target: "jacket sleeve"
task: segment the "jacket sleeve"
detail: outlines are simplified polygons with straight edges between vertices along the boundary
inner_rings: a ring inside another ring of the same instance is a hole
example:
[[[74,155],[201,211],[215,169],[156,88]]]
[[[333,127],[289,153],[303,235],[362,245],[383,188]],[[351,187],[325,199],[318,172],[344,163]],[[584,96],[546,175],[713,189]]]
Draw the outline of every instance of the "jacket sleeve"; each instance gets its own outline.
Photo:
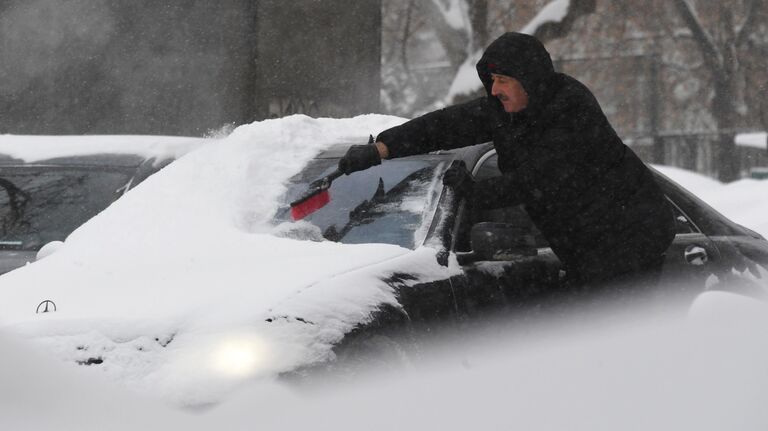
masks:
[[[492,137],[489,125],[493,116],[492,109],[487,102],[487,98],[483,97],[461,104],[434,111],[382,132],[378,135],[377,140],[384,143],[390,151],[390,157],[394,158],[425,153],[442,149],[450,149],[474,145],[490,141]]]

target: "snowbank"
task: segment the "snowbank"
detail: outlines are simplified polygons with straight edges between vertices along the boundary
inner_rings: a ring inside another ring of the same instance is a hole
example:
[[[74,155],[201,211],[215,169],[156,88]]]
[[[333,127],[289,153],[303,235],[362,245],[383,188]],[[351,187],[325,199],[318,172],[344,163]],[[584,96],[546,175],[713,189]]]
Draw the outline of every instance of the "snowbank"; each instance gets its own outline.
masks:
[[[736,145],[740,146],[751,147],[762,149],[768,149],[768,132],[759,132],[757,133],[750,133],[740,134],[736,135],[735,139]]]
[[[424,429],[445,431],[475,429],[532,429],[605,430],[628,429],[765,430],[768,424],[764,406],[768,398],[768,375],[763,371],[768,357],[768,343],[762,333],[768,323],[766,306],[726,293],[711,293],[699,299],[686,319],[644,309],[613,315],[569,315],[550,320],[549,324],[531,323],[525,326],[486,328],[430,347],[407,369],[392,373],[363,375],[348,383],[335,382],[301,389],[267,381],[250,382],[221,404],[201,412],[181,412],[163,407],[155,399],[128,394],[106,381],[47,360],[6,336],[0,339],[7,348],[0,369],[0,426],[4,429],[168,429],[203,430],[296,429],[361,430]]]

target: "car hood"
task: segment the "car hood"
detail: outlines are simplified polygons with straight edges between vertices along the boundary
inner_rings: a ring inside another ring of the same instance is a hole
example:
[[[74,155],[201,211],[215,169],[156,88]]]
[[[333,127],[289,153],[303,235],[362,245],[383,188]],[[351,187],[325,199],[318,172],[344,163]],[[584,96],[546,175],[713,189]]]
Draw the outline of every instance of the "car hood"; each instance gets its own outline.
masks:
[[[149,252],[140,265],[114,259],[114,264],[95,267],[65,249],[33,265],[6,274],[2,280],[3,299],[0,303],[0,329],[24,336],[67,363],[91,366],[137,390],[155,393],[185,406],[217,402],[241,380],[269,376],[333,358],[332,348],[357,325],[367,322],[382,304],[398,305],[394,287],[385,281],[396,273],[414,274],[413,284],[448,277],[457,270],[438,266],[434,249],[424,248],[413,250],[382,244],[341,245],[336,243],[299,241],[262,234],[251,237],[248,245],[238,244],[243,254],[233,261],[230,254],[220,259],[206,253],[181,260],[166,259]],[[49,313],[40,313],[48,300]],[[222,247],[236,245],[222,239]]]
[[[217,238],[222,250],[196,250],[192,239],[186,245],[191,251],[184,256],[164,256],[162,251],[149,250],[128,262],[120,249],[92,250],[97,256],[66,248],[35,264],[5,275],[2,280],[3,299],[0,303],[0,323],[13,324],[31,321],[77,319],[164,319],[170,316],[183,316],[192,313],[205,314],[218,309],[233,309],[242,304],[250,316],[266,314],[271,308],[307,287],[331,278],[409,253],[408,249],[385,244],[344,245],[331,242],[298,241],[265,234],[248,236],[245,244],[242,237]],[[35,313],[36,305],[45,300],[51,300],[59,306],[55,315],[41,316]],[[225,249],[242,251],[239,256],[234,256]]]

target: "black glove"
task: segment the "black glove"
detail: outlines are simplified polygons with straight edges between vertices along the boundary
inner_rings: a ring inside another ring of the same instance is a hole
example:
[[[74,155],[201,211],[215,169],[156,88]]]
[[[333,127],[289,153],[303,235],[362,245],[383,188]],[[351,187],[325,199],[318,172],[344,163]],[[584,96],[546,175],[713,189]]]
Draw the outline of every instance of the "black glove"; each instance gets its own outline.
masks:
[[[448,187],[452,188],[459,198],[469,198],[473,195],[475,187],[475,182],[470,172],[467,170],[466,165],[463,161],[458,161],[453,163],[445,172],[443,176],[443,184]]]
[[[375,144],[370,144],[366,145],[352,145],[344,156],[340,160],[338,166],[339,171],[340,171],[347,175],[359,171],[364,170],[381,163],[381,158],[378,150]]]

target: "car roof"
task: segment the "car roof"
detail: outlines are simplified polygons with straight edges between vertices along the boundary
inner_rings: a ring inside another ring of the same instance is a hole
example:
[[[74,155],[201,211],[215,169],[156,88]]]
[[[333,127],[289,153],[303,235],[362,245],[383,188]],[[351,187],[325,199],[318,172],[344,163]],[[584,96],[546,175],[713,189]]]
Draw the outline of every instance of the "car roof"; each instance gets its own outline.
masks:
[[[0,166],[54,166],[137,167],[147,160],[154,159],[158,161],[174,159],[216,139],[167,136],[120,135],[77,135],[55,136],[13,135],[0,135]]]
[[[491,142],[448,150],[440,150],[428,153],[410,156],[407,158],[414,159],[431,159],[435,158],[448,159],[455,159],[462,160],[470,167],[474,166],[482,155],[494,147]],[[358,141],[341,143],[335,144],[319,153],[315,158],[318,159],[337,159],[342,157],[351,145],[357,145],[366,140],[360,140]]]
[[[26,162],[25,160],[14,158],[4,154],[0,154],[0,167],[92,167],[96,168],[103,167],[132,168],[140,166],[146,159],[142,156],[126,154],[99,154],[56,158],[40,160],[32,162]]]

